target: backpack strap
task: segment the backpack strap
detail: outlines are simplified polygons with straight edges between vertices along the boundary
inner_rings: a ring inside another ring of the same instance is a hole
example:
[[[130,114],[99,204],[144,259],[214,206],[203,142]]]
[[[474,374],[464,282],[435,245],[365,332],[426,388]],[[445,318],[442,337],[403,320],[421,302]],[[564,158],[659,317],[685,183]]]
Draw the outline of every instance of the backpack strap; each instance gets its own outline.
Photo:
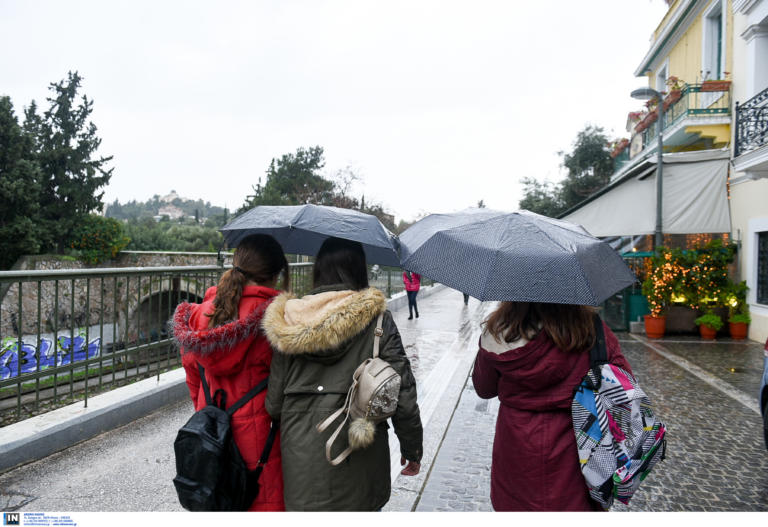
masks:
[[[590,368],[596,380],[596,385],[593,389],[598,389],[601,384],[601,378],[600,369],[602,365],[608,363],[603,324],[598,314],[595,314],[593,320],[595,331],[595,341],[590,351]]]
[[[382,323],[383,325],[383,313],[380,313],[377,320],[377,325],[374,331],[373,357],[373,358],[377,358],[379,356],[380,344],[380,339],[383,334]]]
[[[349,447],[342,452],[335,458],[331,459],[331,450],[332,446],[345,424],[349,418],[349,406],[351,402],[351,398],[357,386],[357,380],[353,379],[352,385],[349,389],[343,406],[338,409],[327,418],[316,426],[318,433],[325,431],[342,413],[346,414],[343,421],[339,425],[327,441],[325,450],[326,458],[332,466],[336,466],[349,456],[353,449]]]
[[[230,417],[239,409],[252,399],[256,395],[268,387],[268,378],[266,378],[250,390],[241,398],[237,401],[230,407],[226,411],[227,415]]]
[[[198,369],[204,393],[207,407],[213,405],[213,400],[210,393],[210,389],[205,376],[205,371],[203,366],[198,361]]]
[[[257,467],[252,471],[250,471],[248,476],[250,485],[257,481],[263,469],[263,468],[267,461],[276,437],[276,434],[279,428],[279,421],[273,419],[270,424],[270,428],[266,442],[259,459]]]
[[[198,367],[205,397],[207,406],[214,405],[217,398],[219,403],[215,405],[220,408],[225,409],[226,405],[226,393],[221,389],[217,390],[216,394],[212,398],[208,383],[205,377],[205,371],[203,366],[198,361]],[[230,417],[239,409],[259,393],[268,387],[268,376],[245,394],[242,398],[237,401],[230,407],[225,410],[228,416]]]

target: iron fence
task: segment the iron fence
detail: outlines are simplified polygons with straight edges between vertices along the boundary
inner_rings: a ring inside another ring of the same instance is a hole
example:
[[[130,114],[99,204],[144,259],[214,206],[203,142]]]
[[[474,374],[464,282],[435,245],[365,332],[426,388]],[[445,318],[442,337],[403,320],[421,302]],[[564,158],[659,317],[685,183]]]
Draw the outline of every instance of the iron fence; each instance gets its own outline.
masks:
[[[179,267],[88,269],[43,271],[16,271],[0,272],[0,280],[4,293],[0,306],[0,415],[4,424],[80,399],[86,404],[89,394],[155,375],[179,366],[180,360],[172,345],[165,326],[177,304],[184,301],[201,302],[206,289],[217,282],[223,268],[218,266],[187,266]]]
[[[768,144],[768,87],[741,105],[736,102],[735,109],[736,118],[735,147],[734,157],[736,157],[759,148]]]
[[[166,326],[180,302],[201,302],[207,289],[216,284],[228,265],[194,266],[17,271],[0,271],[0,426],[79,400],[87,407],[89,395],[111,389],[179,367],[180,358]],[[371,267],[370,284],[390,296],[404,289],[400,269]],[[291,291],[298,296],[308,293],[312,286],[312,263],[291,263]]]

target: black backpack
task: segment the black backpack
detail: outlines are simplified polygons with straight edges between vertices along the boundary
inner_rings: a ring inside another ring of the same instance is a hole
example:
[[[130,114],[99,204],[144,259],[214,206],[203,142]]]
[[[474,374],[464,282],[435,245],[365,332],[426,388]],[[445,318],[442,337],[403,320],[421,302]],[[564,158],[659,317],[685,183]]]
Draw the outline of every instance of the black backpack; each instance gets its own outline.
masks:
[[[226,393],[220,389],[211,397],[203,366],[198,363],[199,370],[207,405],[194,414],[178,432],[174,445],[177,473],[173,481],[181,504],[186,509],[192,511],[246,511],[260,492],[258,480],[273,444],[279,423],[273,419],[267,440],[255,470],[249,471],[234,441],[230,426],[230,417],[242,406],[267,387],[268,379],[264,379],[230,407],[226,409]]]

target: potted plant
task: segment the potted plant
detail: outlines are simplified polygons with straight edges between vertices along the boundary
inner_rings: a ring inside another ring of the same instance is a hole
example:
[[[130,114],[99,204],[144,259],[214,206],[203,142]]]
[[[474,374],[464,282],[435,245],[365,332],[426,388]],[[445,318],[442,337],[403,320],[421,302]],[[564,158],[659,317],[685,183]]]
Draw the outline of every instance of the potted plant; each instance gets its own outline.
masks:
[[[654,110],[653,110],[646,114],[644,118],[635,126],[635,132],[640,133],[646,129],[654,122],[657,120],[658,114],[654,106]]]
[[[751,319],[748,306],[746,302],[746,295],[748,288],[745,281],[732,284],[731,289],[731,295],[728,301],[729,316],[728,319],[730,337],[736,340],[742,340],[746,338],[748,331],[748,326],[751,322]]]
[[[684,84],[677,76],[671,76],[667,79],[666,83],[669,88],[669,92],[664,99],[664,110],[666,111],[671,105],[680,100],[682,96],[682,92]]]
[[[650,271],[642,285],[642,292],[645,296],[651,313],[644,316],[646,335],[650,338],[662,338],[665,332],[666,319],[665,314],[673,293],[673,286],[674,276],[672,272],[671,255],[667,249],[660,247],[652,258]]]
[[[746,338],[748,331],[748,326],[751,322],[751,318],[748,312],[746,313],[739,313],[729,316],[728,323],[729,321],[729,332],[731,337],[735,340],[743,340]]]
[[[699,327],[700,334],[702,339],[714,340],[717,332],[723,327],[723,322],[721,318],[710,310],[703,315],[695,319],[695,322]]]
[[[625,138],[617,140],[613,143],[612,147],[612,151],[610,155],[614,159],[621,154],[622,151],[626,149],[629,145],[629,139]]]
[[[715,92],[728,91],[730,87],[731,81],[726,79],[718,79],[714,80],[703,80],[701,86],[700,90],[703,92]],[[727,77],[731,73],[727,72],[724,72],[724,76]]]

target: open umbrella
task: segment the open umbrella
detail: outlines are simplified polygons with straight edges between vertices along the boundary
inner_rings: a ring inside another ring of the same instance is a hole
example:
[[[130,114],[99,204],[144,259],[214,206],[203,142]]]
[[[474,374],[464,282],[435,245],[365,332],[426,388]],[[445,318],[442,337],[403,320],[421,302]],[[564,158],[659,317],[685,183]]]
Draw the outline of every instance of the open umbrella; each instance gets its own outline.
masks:
[[[397,238],[374,216],[350,209],[307,204],[294,206],[257,206],[235,218],[220,230],[228,246],[235,247],[246,236],[252,234],[267,234],[273,236],[281,245],[286,253],[293,254],[316,255],[325,239],[335,237],[360,242],[366,255],[367,263],[394,266],[399,266]]]
[[[597,306],[613,294],[632,284],[636,278],[617,252],[605,243],[593,237],[580,226],[525,211],[509,213],[484,209],[469,209],[455,213],[431,215],[417,222],[400,235],[401,253],[401,266],[482,300],[521,301],[587,305]]]

